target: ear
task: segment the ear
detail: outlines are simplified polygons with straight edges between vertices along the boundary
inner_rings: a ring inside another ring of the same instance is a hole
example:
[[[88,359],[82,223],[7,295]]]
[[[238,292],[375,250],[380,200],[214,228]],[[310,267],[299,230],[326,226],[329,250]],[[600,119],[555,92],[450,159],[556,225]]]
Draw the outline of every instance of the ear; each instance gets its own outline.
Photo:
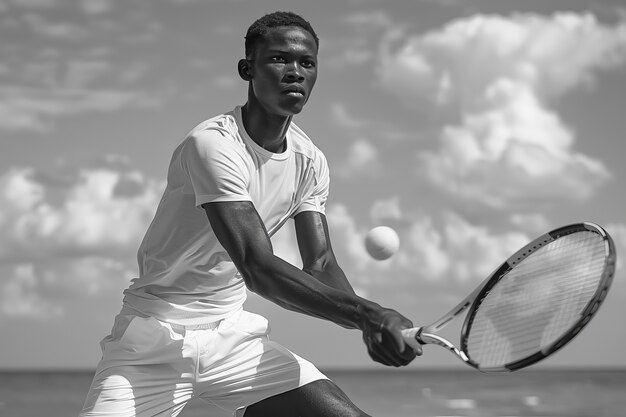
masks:
[[[252,67],[251,62],[245,59],[242,59],[238,61],[238,72],[241,78],[245,81],[250,81],[252,78]]]

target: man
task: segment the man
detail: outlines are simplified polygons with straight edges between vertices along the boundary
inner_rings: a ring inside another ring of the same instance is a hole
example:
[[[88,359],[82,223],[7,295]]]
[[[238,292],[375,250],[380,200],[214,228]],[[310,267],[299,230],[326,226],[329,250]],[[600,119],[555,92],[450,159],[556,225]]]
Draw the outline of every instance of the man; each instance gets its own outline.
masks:
[[[140,274],[125,292],[124,304],[110,334],[102,342],[103,358],[99,364],[83,410],[82,416],[176,416],[194,396],[207,402],[208,416],[365,416],[340,389],[310,363],[269,339],[268,323],[263,317],[242,310],[247,288],[285,308],[332,321],[344,327],[361,330],[370,356],[376,361],[389,366],[404,366],[421,353],[419,346],[407,347],[399,331],[413,324],[398,313],[357,296],[334,258],[324,212],[329,187],[328,170],[324,156],[291,120],[306,104],[316,80],[318,39],[310,24],[294,13],[276,12],[255,21],[246,34],[246,58],[238,61],[239,76],[249,84],[247,104],[198,125],[176,149],[170,163],[166,190],[138,252]],[[303,265],[302,271],[274,255],[269,237],[289,219],[293,217]]]

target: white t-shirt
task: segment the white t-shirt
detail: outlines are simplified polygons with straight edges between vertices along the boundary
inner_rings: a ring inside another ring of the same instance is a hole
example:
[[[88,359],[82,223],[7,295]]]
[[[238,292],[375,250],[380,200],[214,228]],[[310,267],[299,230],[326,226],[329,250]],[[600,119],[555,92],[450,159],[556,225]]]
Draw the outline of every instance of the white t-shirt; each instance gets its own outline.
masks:
[[[124,302],[125,306],[167,322],[185,325],[197,325],[222,319],[241,308],[246,298],[245,283],[225,250],[218,241],[201,205],[208,202],[252,201],[271,237],[290,218],[303,211],[316,211],[324,214],[329,187],[329,175],[327,162],[323,154],[293,122],[286,135],[286,151],[276,154],[261,148],[246,134],[241,117],[241,106],[232,111],[200,123],[174,151],[169,167],[166,188],[153,220],[138,250],[139,275],[125,292]]]

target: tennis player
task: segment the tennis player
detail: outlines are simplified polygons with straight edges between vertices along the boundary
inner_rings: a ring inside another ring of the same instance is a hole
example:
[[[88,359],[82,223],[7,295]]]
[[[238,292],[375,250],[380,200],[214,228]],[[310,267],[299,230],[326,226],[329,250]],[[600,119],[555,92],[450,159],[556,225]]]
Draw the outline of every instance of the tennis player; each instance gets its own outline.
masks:
[[[102,354],[81,416],[177,416],[192,397],[205,400],[208,416],[335,416],[340,417],[365,416],[339,388],[309,362],[268,338],[269,330],[267,319],[243,310],[246,288],[289,310],[325,319],[347,328],[361,330],[371,359],[389,366],[404,366],[421,353],[405,345],[400,331],[413,323],[398,313],[356,295],[334,257],[324,212],[329,190],[329,173],[325,156],[292,121],[308,100],[317,78],[318,37],[308,22],[290,12],[277,12],[262,17],[250,26],[245,39],[245,58],[238,62],[239,75],[249,86],[246,104],[197,125],[174,151],[168,171],[166,190],[138,251],[139,275],[125,292],[122,310],[116,317],[111,333],[101,341]],[[270,238],[289,218],[293,218],[303,265],[302,271],[274,255]]]

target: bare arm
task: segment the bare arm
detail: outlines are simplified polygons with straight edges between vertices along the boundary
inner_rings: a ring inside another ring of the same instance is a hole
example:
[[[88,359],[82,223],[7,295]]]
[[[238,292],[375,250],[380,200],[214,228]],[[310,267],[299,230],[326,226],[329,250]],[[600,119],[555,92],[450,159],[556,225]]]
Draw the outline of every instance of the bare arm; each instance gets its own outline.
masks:
[[[326,285],[354,294],[354,290],[345,275],[343,271],[338,264],[332,248],[327,222],[325,216],[317,212],[310,211],[306,211],[299,214],[295,217],[295,225],[297,238],[304,271]]]
[[[356,295],[345,279],[334,275],[328,275],[328,270],[315,266],[322,264],[321,258],[330,259],[327,253],[320,258],[313,249],[320,248],[319,244],[327,238],[321,239],[310,227],[316,223],[298,220],[300,231],[298,239],[305,258],[305,265],[322,279],[313,279],[311,275],[274,255],[271,243],[263,223],[251,202],[216,202],[203,205],[216,236],[235,264],[250,290],[287,309],[328,320],[347,328],[362,329],[371,356],[374,360],[389,365],[398,366],[408,364],[415,356],[411,349],[405,349],[405,345],[400,333],[401,328],[412,327],[411,323],[393,310],[385,309],[377,304]],[[308,247],[303,241],[302,230],[307,230],[319,240]],[[383,337],[386,333],[391,342]]]
[[[332,248],[328,225],[325,216],[320,213],[306,210],[295,217],[295,224],[298,243],[303,263],[303,270],[320,281],[331,287],[353,294],[355,293],[345,274],[338,264]],[[395,345],[397,351],[403,353],[402,357],[406,364],[414,358],[416,353],[421,355],[421,348],[417,347],[415,351],[405,349],[404,342],[399,332],[406,326],[412,326],[410,321],[393,310],[383,309],[383,320],[375,327],[362,327],[364,341],[372,358],[376,361],[387,365],[389,354],[384,350],[385,339]]]
[[[374,304],[353,294],[327,286],[289,263],[274,255],[271,243],[264,226],[252,203],[248,202],[218,202],[203,205],[216,236],[231,258],[242,275],[248,288],[252,291],[287,309],[326,319],[348,328],[359,328],[363,309],[375,308]]]

